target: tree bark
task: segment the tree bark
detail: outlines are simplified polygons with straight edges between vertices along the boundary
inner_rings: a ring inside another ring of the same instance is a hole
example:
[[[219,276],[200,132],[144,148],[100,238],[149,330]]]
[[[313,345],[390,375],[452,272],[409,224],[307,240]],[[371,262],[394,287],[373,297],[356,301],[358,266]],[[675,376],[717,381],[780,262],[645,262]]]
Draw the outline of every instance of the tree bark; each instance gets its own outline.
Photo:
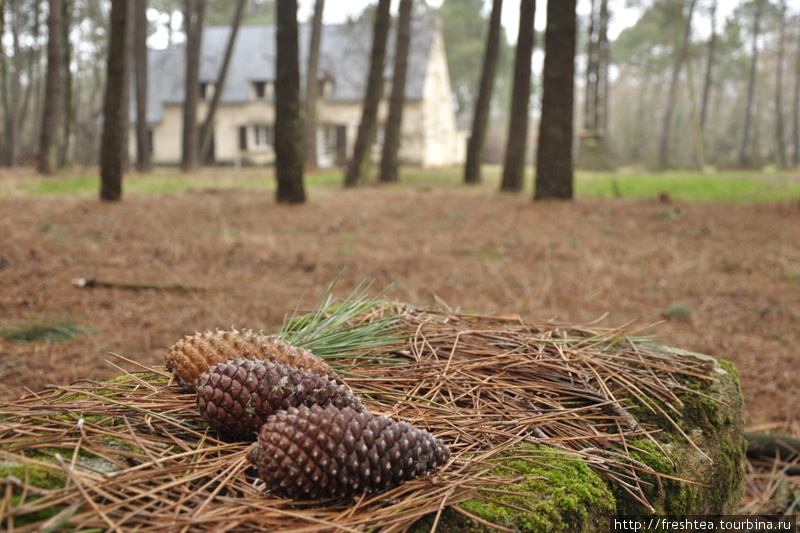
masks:
[[[318,167],[317,152],[317,124],[316,115],[317,101],[319,94],[318,65],[322,26],[322,16],[324,8],[324,0],[316,0],[312,24],[306,77],[305,98],[304,137],[304,161],[307,168],[314,169]]]
[[[186,27],[187,31],[185,96],[183,112],[182,157],[181,167],[184,172],[191,172],[196,170],[198,165],[198,152],[197,141],[198,137],[197,124],[197,106],[199,91],[199,67],[205,0],[186,0]]]
[[[509,128],[504,168],[500,190],[517,192],[521,190],[523,186],[526,156],[529,113],[529,104],[531,84],[532,56],[534,45],[534,23],[536,0],[521,0],[520,5],[519,30],[515,56],[515,65]]]
[[[123,163],[122,154],[125,147],[123,143],[124,138],[122,129],[125,124],[123,117],[128,111],[128,102],[123,100],[125,73],[129,57],[125,52],[129,21],[129,2],[125,0],[111,2],[111,23],[108,52],[107,75],[104,108],[104,117],[100,160],[100,174],[101,178],[100,199],[106,201],[119,201],[122,196]]]
[[[275,131],[279,132],[275,137],[276,167],[277,186],[276,199],[278,203],[301,203],[305,201],[305,194],[303,180],[302,122],[300,112],[300,84],[297,11],[298,7],[297,0],[281,0],[277,3],[277,50],[275,96]]]
[[[214,93],[211,101],[204,121],[200,130],[200,152],[203,160],[206,160],[211,143],[213,131],[213,126],[216,114],[224,87],[231,58],[238,34],[247,0],[238,0],[233,18],[230,35],[223,60],[214,89]]]
[[[134,45],[136,103],[136,134],[137,156],[136,167],[138,172],[143,173],[150,172],[152,168],[147,119],[146,117],[148,80],[147,23],[147,0],[135,0]]]
[[[739,163],[741,167],[746,167],[750,166],[750,161],[748,153],[749,138],[751,125],[752,112],[755,90],[757,67],[758,47],[757,43],[760,32],[760,21],[763,9],[762,0],[756,0],[756,10],[753,19],[751,63],[745,107],[745,113],[742,140],[739,151]]]
[[[398,11],[398,19],[393,80],[389,112],[386,125],[381,163],[380,182],[399,182],[399,158],[398,154],[402,135],[402,120],[405,101],[405,91],[407,74],[408,54],[411,37],[411,24],[413,0],[400,0]]]
[[[352,157],[346,173],[344,183],[345,187],[355,187],[365,180],[370,161],[371,146],[374,141],[377,129],[377,115],[379,103],[384,91],[384,84],[383,71],[390,21],[390,0],[379,0],[375,17],[370,65],[363,109]]]
[[[564,0],[557,2],[547,2],[547,24],[545,34],[545,55],[543,75],[542,113],[540,123],[534,200],[552,199],[573,199],[573,170],[572,155],[573,133],[574,77],[574,61],[576,46],[576,0]]]
[[[787,164],[786,153],[786,145],[784,137],[783,107],[782,98],[783,72],[783,67],[785,51],[785,26],[786,4],[786,0],[781,0],[779,10],[779,30],[778,53],[776,69],[775,102],[775,123],[776,147],[778,159],[778,163],[781,168],[786,168]]]
[[[686,56],[691,33],[691,26],[693,11],[697,0],[691,0],[689,6],[688,14],[685,21],[683,37],[681,44],[675,55],[670,85],[669,88],[667,101],[665,106],[660,140],[659,144],[658,163],[660,169],[664,169],[668,167],[669,163],[669,140],[672,115],[674,108],[674,104],[677,93],[680,71]]]
[[[55,142],[60,123],[63,93],[62,37],[63,7],[62,0],[49,0],[48,29],[47,68],[44,107],[40,137],[38,163],[38,171],[43,174],[53,174],[55,165]]]
[[[481,168],[492,93],[494,84],[499,52],[499,42],[501,31],[501,25],[500,21],[502,8],[502,0],[493,0],[489,32],[488,32],[478,97],[474,108],[472,130],[470,137],[468,141],[464,180],[468,184],[476,184],[481,182]]]

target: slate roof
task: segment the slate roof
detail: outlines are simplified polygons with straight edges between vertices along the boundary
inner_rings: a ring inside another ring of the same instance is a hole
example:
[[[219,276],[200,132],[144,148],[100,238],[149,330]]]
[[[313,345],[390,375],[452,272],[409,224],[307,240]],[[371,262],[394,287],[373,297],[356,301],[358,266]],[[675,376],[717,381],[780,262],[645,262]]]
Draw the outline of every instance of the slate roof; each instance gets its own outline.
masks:
[[[334,81],[334,89],[326,101],[341,102],[356,102],[362,100],[365,92],[372,38],[372,25],[365,22],[352,22],[335,25],[323,25],[318,70],[319,78],[329,75]],[[273,81],[275,76],[276,30],[275,25],[243,25],[239,30],[221,99],[222,103],[248,102],[251,83],[255,81]],[[184,100],[185,62],[185,47],[178,46],[169,48],[148,51],[148,94],[147,123],[161,123],[163,103],[181,104]],[[415,20],[412,24],[412,39],[409,54],[406,90],[406,98],[410,100],[422,99],[425,72],[437,25],[431,21]],[[204,27],[201,48],[199,82],[215,82],[221,65],[231,28],[227,26]],[[311,24],[300,24],[299,31],[301,85],[304,86],[311,29]],[[387,45],[387,56],[384,79],[392,79],[395,32],[392,28]],[[135,121],[135,93],[132,92],[132,116]]]

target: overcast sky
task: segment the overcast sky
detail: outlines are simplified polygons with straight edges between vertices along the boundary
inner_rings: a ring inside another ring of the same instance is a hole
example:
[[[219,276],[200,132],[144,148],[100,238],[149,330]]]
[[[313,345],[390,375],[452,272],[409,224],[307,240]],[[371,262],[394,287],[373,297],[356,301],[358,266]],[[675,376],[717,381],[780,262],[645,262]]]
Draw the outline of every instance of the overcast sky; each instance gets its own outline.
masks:
[[[326,0],[323,18],[324,23],[331,24],[344,22],[350,17],[357,17],[367,6],[376,0]],[[625,8],[625,0],[610,0],[610,9],[612,13],[609,30],[609,37],[614,40],[623,29],[634,24],[639,16],[640,10],[636,8]],[[501,19],[511,44],[515,44],[518,28],[519,1],[505,0]],[[742,0],[719,0],[717,18],[721,23]],[[304,21],[309,20],[313,12],[314,0],[299,0],[299,20]],[[545,28],[546,0],[538,0],[537,5],[535,26],[539,31]],[[159,25],[157,32],[148,41],[149,45],[156,48],[166,47],[166,31]],[[694,25],[695,29],[702,34],[710,33],[710,25],[707,18],[704,16],[697,19]],[[590,10],[591,0],[578,0],[578,14],[586,14]],[[796,13],[800,10],[800,0],[788,0],[787,3],[790,10]],[[440,6],[443,0],[428,0],[428,4],[434,7]],[[392,0],[392,10],[395,14],[399,0]],[[487,13],[491,8],[491,0],[485,0]],[[177,18],[174,23],[179,24]]]
[[[376,0],[327,0],[325,4],[323,19],[325,23],[337,23],[346,21],[349,16],[356,16],[362,12],[363,8]],[[634,24],[640,15],[640,9],[624,8],[625,0],[610,0],[609,7],[612,13],[609,30],[609,36],[612,40],[626,27]],[[504,2],[501,20],[511,43],[515,43],[518,30],[519,18],[519,2],[510,0]],[[721,21],[739,4],[741,0],[719,0],[717,18]],[[535,25],[538,30],[543,30],[545,26],[546,0],[539,0],[537,4]],[[314,5],[314,0],[300,0],[299,20],[305,20],[310,19]],[[585,14],[590,11],[591,0],[578,0],[578,14]],[[710,25],[704,20],[698,20],[694,27],[699,31],[704,32],[709,31]],[[800,0],[788,0],[789,9],[797,12],[800,7]],[[440,6],[443,0],[428,0],[428,4],[434,7]],[[396,12],[399,0],[392,0],[392,11]],[[485,0],[487,13],[491,8],[491,0]]]

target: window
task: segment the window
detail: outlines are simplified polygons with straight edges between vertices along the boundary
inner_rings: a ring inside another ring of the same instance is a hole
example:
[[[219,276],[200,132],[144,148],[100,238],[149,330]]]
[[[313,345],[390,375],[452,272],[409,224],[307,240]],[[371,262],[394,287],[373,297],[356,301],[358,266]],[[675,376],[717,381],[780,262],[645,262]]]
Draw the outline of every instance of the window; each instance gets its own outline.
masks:
[[[213,97],[214,91],[214,84],[209,82],[201,82],[199,85],[199,93],[198,95],[200,100],[209,100]]]
[[[252,96],[256,99],[263,100],[268,99],[272,97],[273,87],[271,82],[265,81],[253,81],[252,84]]]
[[[260,124],[252,126],[253,136],[253,150],[268,150],[273,148],[274,144],[274,128],[272,124]]]

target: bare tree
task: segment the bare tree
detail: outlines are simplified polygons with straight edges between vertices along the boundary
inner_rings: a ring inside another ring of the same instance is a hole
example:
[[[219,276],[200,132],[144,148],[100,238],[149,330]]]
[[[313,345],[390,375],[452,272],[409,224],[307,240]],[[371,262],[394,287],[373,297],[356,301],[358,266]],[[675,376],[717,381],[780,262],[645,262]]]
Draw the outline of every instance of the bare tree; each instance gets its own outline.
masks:
[[[746,167],[750,166],[750,160],[748,154],[748,145],[749,145],[753,103],[755,91],[757,67],[758,49],[758,40],[760,33],[760,21],[763,11],[763,0],[756,0],[755,5],[755,11],[753,15],[752,43],[751,56],[751,65],[745,107],[745,113],[742,140],[739,151],[739,166]]]
[[[21,108],[20,104],[21,94],[21,82],[20,78],[22,66],[22,57],[20,45],[20,17],[19,0],[10,0],[10,4],[12,43],[14,53],[13,64],[13,74],[11,78],[11,97],[10,106],[6,115],[6,166],[13,167],[17,165],[19,146],[20,120]]]
[[[500,18],[502,9],[502,0],[493,0],[489,31],[487,37],[481,78],[478,97],[474,108],[472,129],[468,144],[464,180],[468,184],[475,184],[481,181],[480,167],[482,162],[491,99],[498,59],[501,30]]]
[[[402,119],[405,100],[405,92],[407,72],[408,54],[411,37],[411,24],[413,0],[400,0],[398,11],[398,19],[393,80],[389,112],[387,119],[381,163],[380,182],[397,182],[399,178],[398,168],[399,164],[399,150],[402,132]]]
[[[60,121],[63,94],[62,35],[63,9],[62,0],[49,0],[47,63],[47,70],[44,106],[40,136],[38,164],[38,172],[45,174],[52,174],[55,166],[55,141]]]
[[[785,26],[786,4],[786,0],[780,0],[779,9],[779,29],[778,52],[776,71],[775,94],[775,125],[776,145],[778,160],[778,165],[782,168],[787,167],[786,146],[784,135],[783,109],[782,94],[785,40]]]
[[[714,0],[710,10],[711,28],[711,33],[708,45],[708,54],[702,98],[700,117],[700,123],[701,131],[705,133],[708,105],[713,76],[714,55],[717,37],[716,19],[717,5],[717,1]]]
[[[58,149],[58,167],[64,167],[71,158],[71,144],[75,121],[75,108],[73,102],[73,76],[70,66],[72,61],[72,47],[69,36],[72,25],[73,0],[63,0],[62,31],[61,35],[62,43],[62,68],[64,83],[62,102],[62,126],[61,139]]]
[[[190,172],[196,170],[198,165],[197,134],[197,105],[199,93],[199,68],[205,0],[186,0],[186,29],[187,33],[186,54],[186,68],[185,95],[183,111],[182,160],[181,167],[184,172]]]
[[[208,152],[213,134],[213,129],[214,121],[226,80],[233,49],[234,48],[246,5],[246,0],[238,0],[236,6],[233,18],[231,30],[223,60],[214,89],[214,92],[204,121],[200,130],[200,155],[204,160],[208,157]]]
[[[795,167],[800,163],[800,42],[797,42],[795,54],[795,72],[792,119],[792,130],[793,152],[792,162]],[[795,25],[800,27],[800,15],[795,20]],[[800,28],[794,31],[800,33]]]
[[[298,7],[297,0],[281,0],[277,3],[277,51],[275,93],[275,130],[281,134],[275,136],[276,169],[277,185],[276,199],[280,203],[301,203],[305,201],[305,193],[303,183],[303,174],[302,121],[300,113],[300,84],[297,11]]]
[[[316,110],[319,91],[318,74],[318,65],[322,27],[322,16],[324,8],[324,0],[316,0],[313,17],[306,76],[304,130],[304,159],[306,167],[313,169],[318,166],[317,155],[317,129]]]
[[[508,191],[518,191],[522,190],[525,167],[529,116],[529,104],[531,84],[531,66],[534,43],[534,23],[536,0],[520,0],[519,32],[515,56],[514,81],[513,85],[508,137],[503,175],[501,185],[501,190]]]
[[[670,129],[681,68],[685,59],[689,44],[691,32],[692,17],[696,0],[691,0],[689,4],[688,13],[685,19],[683,37],[680,47],[676,49],[667,100],[664,111],[658,156],[659,167],[663,169],[668,166],[669,141]]]
[[[152,169],[151,158],[151,151],[146,113],[147,107],[148,62],[147,45],[147,0],[135,0],[134,42],[136,105],[136,120],[137,170],[143,173],[148,172]]]
[[[377,127],[377,115],[379,102],[384,91],[383,69],[390,22],[390,10],[391,0],[379,0],[376,12],[373,33],[373,40],[368,78],[363,109],[352,157],[345,176],[344,185],[348,187],[354,187],[364,180],[370,161],[370,148],[375,138]]]
[[[534,200],[553,199],[571,199],[573,195],[573,166],[572,162],[574,83],[574,61],[576,46],[576,0],[564,0],[547,3],[547,24],[545,34],[545,56],[543,74],[543,89]]]
[[[103,130],[101,143],[100,170],[101,183],[100,192],[100,199],[106,201],[118,201],[122,198],[123,152],[127,149],[124,143],[123,128],[127,127],[124,118],[128,112],[128,102],[123,99],[125,76],[130,55],[125,53],[129,21],[129,2],[125,0],[111,2],[111,21],[108,51],[107,78],[105,94]]]
[[[596,170],[608,168],[607,139],[607,132],[609,93],[609,45],[607,32],[609,19],[608,0],[592,1],[591,5],[589,31],[587,37],[587,59],[583,123],[583,128],[579,141],[579,164],[584,168]]]

